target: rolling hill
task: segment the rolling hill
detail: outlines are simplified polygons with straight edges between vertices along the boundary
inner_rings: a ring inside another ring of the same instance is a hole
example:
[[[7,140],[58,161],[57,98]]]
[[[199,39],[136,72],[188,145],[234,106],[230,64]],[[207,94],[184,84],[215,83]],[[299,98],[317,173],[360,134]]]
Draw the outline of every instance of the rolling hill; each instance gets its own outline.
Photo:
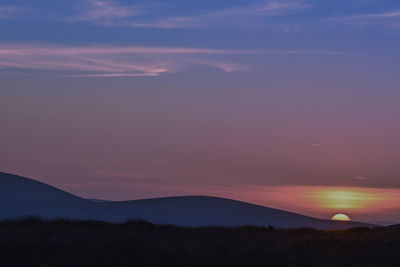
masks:
[[[28,178],[0,172],[0,220],[17,218],[23,216],[37,216],[47,219],[59,218],[100,220],[110,222],[123,222],[129,220],[139,219],[158,224],[169,224],[194,227],[203,226],[239,226],[243,225],[266,226],[273,226],[279,228],[302,228],[307,227],[321,229],[342,229],[369,225],[356,222],[336,222],[314,218],[294,213],[229,199],[205,196],[181,196],[116,202],[112,201],[90,201],[68,193],[43,183]]]
[[[59,217],[68,218],[90,218],[89,214],[95,206],[92,202],[68,193],[46,184],[30,179],[15,175],[4,173],[0,173],[0,219],[5,219],[14,218],[27,215],[39,216],[45,218],[55,218]]]

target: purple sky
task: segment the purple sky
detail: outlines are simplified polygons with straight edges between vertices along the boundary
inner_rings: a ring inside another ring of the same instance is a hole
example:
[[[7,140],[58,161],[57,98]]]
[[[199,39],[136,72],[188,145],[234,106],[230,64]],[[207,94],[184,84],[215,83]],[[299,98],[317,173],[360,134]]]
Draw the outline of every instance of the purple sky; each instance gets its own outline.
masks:
[[[73,0],[67,7],[64,1],[39,1],[42,5],[37,6],[26,0],[10,1],[0,2],[0,170],[35,178],[84,197],[120,200],[172,195],[204,194],[229,197],[327,218],[337,209],[296,206],[297,188],[302,195],[305,188],[363,188],[381,198],[373,211],[364,209],[343,210],[359,220],[400,222],[396,199],[400,188],[400,80],[399,76],[400,4],[396,1],[202,1],[198,3],[177,0],[164,2],[134,1]],[[284,192],[289,200],[284,199],[277,192]]]

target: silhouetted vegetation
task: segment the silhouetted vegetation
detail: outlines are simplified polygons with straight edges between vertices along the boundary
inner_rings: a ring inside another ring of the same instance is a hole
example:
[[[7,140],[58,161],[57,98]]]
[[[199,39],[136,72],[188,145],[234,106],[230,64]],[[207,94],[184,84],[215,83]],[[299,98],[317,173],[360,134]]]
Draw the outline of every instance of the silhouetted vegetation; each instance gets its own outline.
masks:
[[[188,228],[165,225],[156,225],[143,221],[132,221],[122,224],[113,224],[95,221],[72,221],[66,220],[46,221],[36,218],[27,218],[19,220],[0,222],[0,266],[400,266],[400,227],[380,228],[373,229],[361,228],[344,231],[322,231],[310,229],[281,230],[270,227],[253,227],[249,226],[233,228],[214,227]]]

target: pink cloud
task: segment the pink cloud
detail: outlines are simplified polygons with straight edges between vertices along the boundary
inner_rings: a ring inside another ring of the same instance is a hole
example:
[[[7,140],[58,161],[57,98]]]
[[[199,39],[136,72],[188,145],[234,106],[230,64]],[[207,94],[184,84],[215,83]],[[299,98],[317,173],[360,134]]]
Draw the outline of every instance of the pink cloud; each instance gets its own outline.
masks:
[[[112,171],[96,171],[95,174],[99,176],[108,177],[128,178],[136,178],[155,179],[160,179],[164,177],[164,176],[158,173],[142,171],[114,171],[110,170]]]
[[[161,18],[145,21],[132,21],[126,24],[126,26],[156,28],[199,28],[215,26],[224,26],[238,24],[243,26],[257,18],[272,16],[278,16],[287,14],[291,12],[309,8],[311,5],[296,1],[271,1],[261,4],[238,7],[231,7],[198,15],[188,16],[180,16]]]
[[[387,18],[400,17],[400,11],[395,11],[391,12],[382,13],[368,14],[358,15],[346,17],[348,19],[365,19],[382,18]]]
[[[57,71],[62,72],[67,76],[92,77],[116,77],[157,76],[161,74],[174,72],[199,65],[213,66],[227,72],[229,72],[241,69],[237,63],[232,63],[225,59],[215,59],[207,61],[203,58],[217,54],[222,56],[226,55],[246,53],[253,53],[250,51],[220,50],[193,48],[144,47],[128,46],[124,47],[108,46],[79,46],[73,47],[41,45],[16,45],[4,44],[0,46],[0,68],[17,69],[27,69],[51,72]],[[185,57],[178,56],[183,53]]]
[[[163,6],[147,5],[124,5],[120,2],[116,1],[102,0],[86,0],[86,5],[80,6],[78,15],[67,19],[69,21],[88,21],[109,26],[121,26],[151,28],[196,28],[216,26],[242,25],[255,19],[270,16],[277,16],[304,9],[312,6],[299,1],[274,1],[262,2],[258,4],[228,7],[216,10],[205,11],[202,13],[190,14],[183,16],[178,15],[161,17],[156,14],[155,10]]]
[[[248,71],[253,69],[243,62],[243,57],[239,63],[238,55],[258,56],[271,54],[288,55],[335,55],[344,53],[335,51],[291,50],[263,50],[259,51],[243,50],[168,47],[121,46],[62,46],[38,44],[0,44],[0,69],[16,69],[40,71],[50,73],[58,72],[62,75],[84,77],[118,77],[157,76],[167,73],[172,73],[199,66],[206,66],[219,69],[225,72]]]
[[[113,25],[116,21],[136,16],[136,15],[140,14],[143,7],[139,6],[123,6],[119,4],[115,1],[97,0],[86,0],[86,6],[80,9],[80,13],[79,15],[69,19],[71,21],[94,21],[101,22],[108,25]]]
[[[355,176],[354,178],[358,180],[364,180],[367,178],[363,176]]]

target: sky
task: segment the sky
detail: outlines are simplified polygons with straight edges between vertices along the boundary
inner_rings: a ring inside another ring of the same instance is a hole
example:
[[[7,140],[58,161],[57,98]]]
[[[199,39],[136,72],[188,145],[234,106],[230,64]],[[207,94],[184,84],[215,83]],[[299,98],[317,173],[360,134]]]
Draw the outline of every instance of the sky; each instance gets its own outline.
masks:
[[[292,0],[217,0],[190,1],[182,0],[153,1],[115,0],[1,0],[0,6],[0,170],[34,178],[83,197],[116,200],[124,200],[177,195],[209,195],[227,197],[329,219],[334,213],[345,212],[353,219],[379,223],[400,222],[400,72],[400,2],[379,0]]]

